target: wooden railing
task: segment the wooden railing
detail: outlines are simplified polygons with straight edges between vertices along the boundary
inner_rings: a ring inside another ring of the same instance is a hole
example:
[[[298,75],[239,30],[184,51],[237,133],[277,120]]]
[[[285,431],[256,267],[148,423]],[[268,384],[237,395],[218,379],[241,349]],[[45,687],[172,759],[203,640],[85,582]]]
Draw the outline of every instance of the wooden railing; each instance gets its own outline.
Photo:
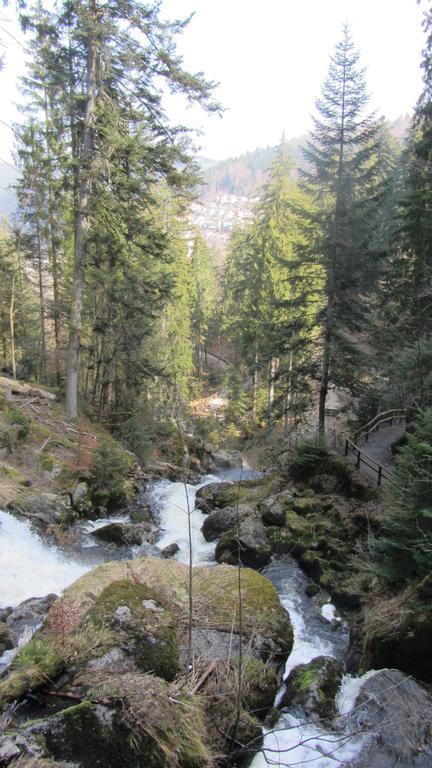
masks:
[[[353,437],[355,443],[364,438],[367,443],[369,434],[379,429],[382,424],[387,423],[391,424],[405,421],[406,417],[406,411],[403,409],[393,409],[378,414],[363,427],[355,432]]]
[[[358,444],[363,439],[367,443],[370,434],[379,429],[382,424],[387,423],[393,424],[405,421],[406,413],[403,409],[394,409],[378,414],[363,427],[355,433],[352,440],[348,438],[345,439],[345,456],[354,455],[357,469],[361,469],[362,464],[376,474],[378,487],[382,485],[383,480],[395,484],[395,477],[393,472],[368,455]]]

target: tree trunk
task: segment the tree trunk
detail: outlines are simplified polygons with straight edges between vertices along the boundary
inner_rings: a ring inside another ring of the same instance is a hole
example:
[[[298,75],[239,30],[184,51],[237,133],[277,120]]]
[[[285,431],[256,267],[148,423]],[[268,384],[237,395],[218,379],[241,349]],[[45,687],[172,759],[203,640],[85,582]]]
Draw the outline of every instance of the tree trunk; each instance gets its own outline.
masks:
[[[59,287],[59,273],[57,253],[57,246],[55,232],[55,217],[52,174],[52,158],[51,143],[49,135],[49,118],[48,97],[46,88],[44,88],[45,130],[45,138],[47,158],[47,166],[48,170],[47,174],[49,229],[49,249],[53,287],[53,301],[54,305],[53,309],[55,348],[56,385],[60,387],[60,323],[59,304],[60,300]]]
[[[11,295],[9,307],[9,324],[10,342],[11,358],[12,374],[14,379],[16,379],[17,370],[16,369],[15,339],[14,319],[15,315],[15,270],[13,270],[12,278],[11,291]]]
[[[284,407],[284,434],[287,435],[289,431],[290,418],[290,414],[292,402],[292,382],[293,360],[293,353],[292,348],[289,353],[288,374],[287,387],[287,391],[285,396]]]
[[[331,357],[332,331],[332,310],[331,299],[329,296],[327,308],[322,362],[321,369],[321,378],[319,400],[319,404],[318,427],[319,435],[322,439],[325,434],[325,412],[326,400],[328,389],[330,361]]]
[[[40,376],[41,380],[44,380],[46,371],[46,349],[45,326],[44,292],[43,279],[43,269],[40,232],[39,216],[38,215],[36,226],[37,253],[38,263],[38,277],[39,299],[40,328],[41,332],[41,349]]]
[[[78,414],[77,402],[78,398],[79,364],[84,282],[84,262],[89,225],[89,213],[88,208],[92,185],[93,129],[96,113],[97,76],[98,64],[98,50],[95,31],[97,23],[95,1],[91,0],[90,5],[92,27],[88,36],[87,75],[87,92],[83,139],[83,146],[77,193],[78,203],[75,220],[74,260],[70,328],[68,352],[66,400],[68,414],[70,418],[76,418]]]

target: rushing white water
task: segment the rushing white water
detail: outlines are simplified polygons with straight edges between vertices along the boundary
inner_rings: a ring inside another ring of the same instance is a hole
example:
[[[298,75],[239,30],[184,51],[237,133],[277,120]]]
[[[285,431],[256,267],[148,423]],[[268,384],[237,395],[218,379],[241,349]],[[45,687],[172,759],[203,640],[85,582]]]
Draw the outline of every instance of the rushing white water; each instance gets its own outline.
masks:
[[[187,497],[184,484],[180,482],[160,481],[154,487],[151,496],[152,502],[158,512],[161,526],[161,535],[158,541],[158,547],[162,549],[169,544],[176,543],[180,548],[175,557],[182,562],[189,562],[189,548],[188,515],[190,519],[193,565],[203,564],[213,561],[215,544],[207,542],[201,533],[201,529],[205,516],[199,509],[195,509],[195,498],[198,488],[211,482],[218,482],[218,477],[207,476],[199,486],[187,485]]]
[[[32,597],[41,597],[53,592],[58,593],[88,570],[89,566],[71,560],[64,556],[61,552],[45,543],[31,529],[30,524],[26,521],[18,520],[7,513],[0,511],[0,607],[14,606],[26,599]]]

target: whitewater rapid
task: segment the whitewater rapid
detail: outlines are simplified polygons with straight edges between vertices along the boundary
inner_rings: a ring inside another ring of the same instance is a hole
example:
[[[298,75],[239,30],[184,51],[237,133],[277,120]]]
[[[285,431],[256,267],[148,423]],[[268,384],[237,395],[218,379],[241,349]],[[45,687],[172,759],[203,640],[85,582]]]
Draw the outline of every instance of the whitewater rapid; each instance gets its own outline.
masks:
[[[42,597],[50,593],[59,593],[88,570],[90,566],[75,561],[67,557],[56,548],[48,545],[32,530],[29,522],[17,519],[5,512],[0,511],[0,607],[14,606],[31,597]]]

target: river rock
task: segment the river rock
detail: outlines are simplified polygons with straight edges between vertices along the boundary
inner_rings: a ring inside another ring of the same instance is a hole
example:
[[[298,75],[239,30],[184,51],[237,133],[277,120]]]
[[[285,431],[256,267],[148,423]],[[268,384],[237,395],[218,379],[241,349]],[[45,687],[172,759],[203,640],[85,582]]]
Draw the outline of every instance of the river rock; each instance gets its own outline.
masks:
[[[216,547],[215,556],[217,561],[236,565],[239,559],[242,565],[250,568],[259,569],[268,563],[271,558],[271,548],[267,540],[262,523],[259,520],[248,517],[241,521],[239,528],[239,536],[235,530],[231,530],[223,534]]]
[[[7,507],[8,510],[45,525],[68,522],[73,516],[73,512],[71,508],[69,496],[63,496],[58,494],[48,493],[42,493],[38,494],[27,492],[23,492],[12,502]]]
[[[248,517],[254,515],[254,508],[246,505],[240,505],[237,507],[225,507],[210,513],[205,519],[201,530],[206,541],[214,541],[227,531],[235,527],[237,523],[237,518],[240,522]]]
[[[276,498],[272,496],[261,502],[258,506],[264,525],[280,527],[284,526],[286,519],[286,510],[284,505]]]
[[[294,668],[285,682],[285,691],[279,704],[280,708],[288,707],[301,709],[307,719],[312,718],[324,720],[332,720],[335,714],[335,697],[341,683],[343,672],[341,664],[333,658],[323,656],[319,656],[309,663],[300,665]]]
[[[27,599],[18,605],[6,618],[6,622],[11,631],[14,644],[16,644],[25,630],[35,630],[47,615],[50,608],[57,599],[57,595],[52,593],[44,597],[39,598],[35,597]]]
[[[199,483],[199,473],[193,471],[168,462],[159,461],[146,464],[145,469],[144,479],[149,480],[156,478],[167,479],[173,482],[184,481],[185,479],[189,483]]]
[[[11,628],[4,622],[0,622],[0,656],[4,651],[12,649],[14,645],[12,633]]]
[[[354,768],[388,768],[393,765],[399,768],[429,768],[432,764],[432,697],[413,680],[396,669],[386,669],[375,673],[364,682],[355,701],[354,707],[345,722],[345,727],[348,732],[358,733],[363,731],[369,734],[359,755],[350,765]]]
[[[233,492],[234,488],[233,484],[226,482],[216,482],[207,484],[198,489],[196,493],[195,502],[196,507],[204,514],[208,514],[217,507],[225,505],[217,503],[226,490],[229,495],[229,499],[233,498]]]
[[[160,553],[161,558],[170,558],[174,556],[179,550],[180,548],[178,544],[174,542],[174,543],[171,544],[162,549]]]
[[[216,467],[224,469],[236,468],[240,468],[243,466],[243,462],[241,454],[239,451],[218,450],[218,451],[213,452],[213,459]]]
[[[150,506],[147,504],[140,503],[134,508],[129,510],[129,516],[132,523],[153,523],[154,521]]]
[[[72,508],[78,513],[79,517],[90,517],[95,515],[96,513],[91,497],[90,490],[86,482],[79,482],[72,492],[71,497]]]
[[[152,532],[143,524],[121,523],[110,523],[91,532],[92,536],[103,541],[130,547],[142,545],[143,540],[148,540],[148,534]]]

